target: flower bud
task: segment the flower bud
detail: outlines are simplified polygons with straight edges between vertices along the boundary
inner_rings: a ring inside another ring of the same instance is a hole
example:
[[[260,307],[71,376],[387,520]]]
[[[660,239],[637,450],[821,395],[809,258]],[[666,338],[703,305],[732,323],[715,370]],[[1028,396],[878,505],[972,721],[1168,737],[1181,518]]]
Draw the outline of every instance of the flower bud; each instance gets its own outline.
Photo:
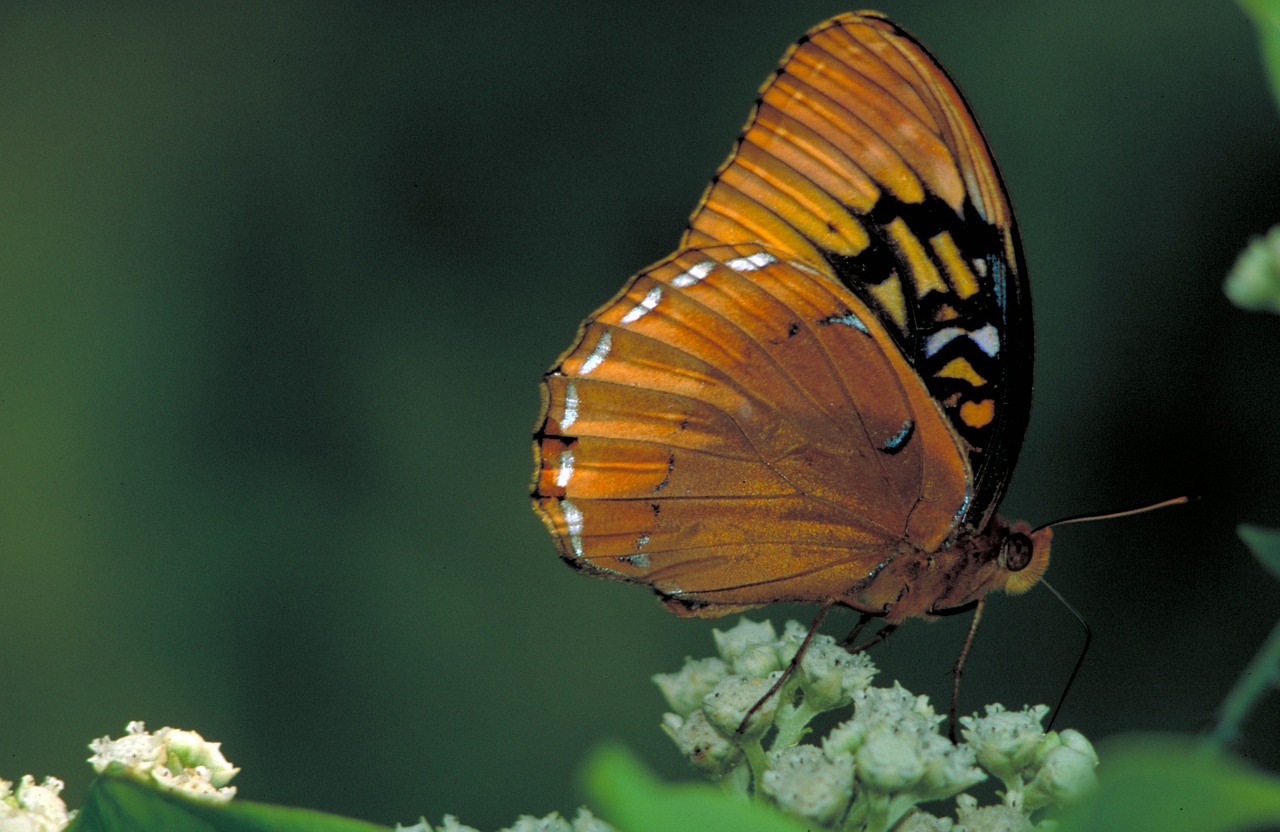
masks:
[[[821,825],[830,825],[841,817],[853,796],[853,761],[847,754],[833,760],[826,757],[820,749],[811,745],[798,745],[771,757],[770,766],[763,775],[763,790],[784,811]]]
[[[1034,832],[1035,827],[1023,812],[1005,805],[978,807],[975,799],[967,795],[960,795],[957,799],[957,816],[960,826],[969,832]]]
[[[801,687],[811,708],[816,711],[830,710],[848,703],[854,691],[865,688],[878,670],[865,653],[851,654],[840,646],[830,636],[817,636],[812,641],[800,664],[799,672]]]
[[[1018,711],[1007,711],[1001,704],[986,705],[986,715],[981,717],[976,715],[960,719],[964,739],[975,752],[979,763],[1011,788],[1016,788],[1025,769],[1032,764],[1037,751],[1045,735],[1040,723],[1048,711],[1047,706],[1039,705]]]
[[[920,754],[917,744],[893,731],[877,727],[871,731],[855,756],[856,776],[859,783],[870,791],[886,794],[909,791],[924,775],[925,763]]]
[[[659,688],[673,711],[682,716],[686,716],[700,708],[704,697],[724,678],[729,674],[729,668],[724,660],[717,658],[696,659],[688,659],[678,673],[653,675],[652,679]]]
[[[11,782],[0,779],[0,830],[20,832],[59,832],[68,825],[71,816],[60,796],[65,784],[57,778],[47,777],[38,785],[29,773],[21,778],[15,791]]]
[[[704,711],[699,710],[684,718],[670,712],[663,717],[662,729],[675,743],[683,755],[697,768],[715,778],[734,768],[741,756],[741,750],[709,721]]]
[[[742,675],[760,678],[783,669],[786,664],[781,661],[777,644],[770,643],[750,646],[737,658],[733,665],[734,672]]]
[[[1090,747],[1087,752],[1078,748],[1063,744],[1050,751],[1024,794],[1024,806],[1029,810],[1052,804],[1066,806],[1077,802],[1097,788],[1097,780],[1094,770],[1098,762]]]
[[[779,671],[765,678],[751,678],[744,676],[732,675],[725,678],[703,699],[703,710],[708,720],[726,736],[734,736],[747,714],[759,703],[760,707],[755,710],[744,732],[747,737],[758,737],[763,735],[771,725],[777,709],[779,696],[771,696],[762,702],[762,698],[780,675]]]
[[[207,802],[220,803],[229,801],[235,795],[236,787],[225,785],[241,770],[230,764],[220,750],[220,743],[209,742],[196,732],[165,727],[152,734],[147,732],[142,722],[130,722],[125,737],[114,740],[107,736],[93,741],[89,747],[96,753],[88,760],[100,774],[107,769],[168,791],[180,792],[189,797]]]
[[[777,639],[772,623],[768,621],[757,623],[741,618],[738,624],[726,631],[713,630],[713,636],[720,655],[737,673],[736,662],[752,648],[763,645],[774,646]]]
[[[894,832],[952,832],[955,823],[949,818],[940,818],[923,811],[915,811],[905,818],[894,828]]]
[[[976,766],[976,756],[972,749],[966,746],[957,746],[936,733],[920,737],[922,756],[925,760],[925,771],[914,791],[922,801],[940,800],[957,794],[987,779],[987,774]]]

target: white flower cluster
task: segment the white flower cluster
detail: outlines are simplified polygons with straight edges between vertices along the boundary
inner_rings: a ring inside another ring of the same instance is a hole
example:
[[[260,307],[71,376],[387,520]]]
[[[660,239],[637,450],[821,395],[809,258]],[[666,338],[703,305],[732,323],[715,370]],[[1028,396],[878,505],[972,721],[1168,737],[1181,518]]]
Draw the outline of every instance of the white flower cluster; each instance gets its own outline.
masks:
[[[689,659],[681,672],[653,677],[673,711],[664,715],[662,727],[693,765],[732,789],[763,795],[781,809],[819,827],[847,830],[913,830],[917,832],[972,832],[1047,829],[1050,822],[1031,823],[1033,811],[1072,803],[1093,788],[1097,757],[1088,741],[1076,731],[1044,732],[1041,721],[1048,709],[1042,706],[1011,712],[999,705],[987,706],[986,715],[961,718],[964,741],[956,745],[938,732],[944,717],[936,714],[926,697],[913,695],[896,683],[891,687],[871,687],[876,668],[864,653],[851,655],[828,636],[815,635],[795,672],[771,698],[756,708],[760,699],[780,677],[802,643],[807,628],[790,620],[779,638],[771,623],[742,622],[725,632],[715,631],[718,658]],[[852,705],[852,716],[816,742],[802,742],[815,715]],[[987,778],[988,771],[1006,786],[1001,805],[984,807],[962,792]],[[920,811],[917,804],[956,797],[958,823]]]
[[[596,818],[585,808],[580,808],[572,821],[566,820],[554,812],[542,818],[535,818],[531,816],[522,816],[510,827],[499,832],[616,832],[611,826]],[[411,826],[397,825],[395,832],[478,832],[478,830],[460,823],[456,817],[447,814],[438,826],[433,827],[424,819]]]
[[[67,826],[74,814],[68,810],[60,795],[65,783],[55,777],[46,777],[39,785],[31,775],[25,775],[19,781],[15,790],[13,782],[0,779],[0,832],[59,832]]]
[[[128,724],[125,736],[118,739],[103,737],[92,742],[89,747],[95,754],[88,760],[99,774],[109,770],[113,774],[123,775],[167,791],[179,792],[188,797],[212,803],[223,803],[232,799],[237,789],[228,784],[240,770],[230,764],[220,750],[221,743],[207,741],[197,732],[165,727],[152,734],[146,731],[144,723],[135,721]]]
[[[1030,811],[1052,805],[1067,805],[1077,802],[1098,785],[1094,772],[1099,760],[1090,742],[1079,732],[1071,729],[1045,734],[1039,724],[1049,708],[1042,705],[1011,713],[998,703],[986,706],[986,716],[960,717],[964,742],[975,751],[980,764],[1004,783],[1004,799],[1007,806]]]

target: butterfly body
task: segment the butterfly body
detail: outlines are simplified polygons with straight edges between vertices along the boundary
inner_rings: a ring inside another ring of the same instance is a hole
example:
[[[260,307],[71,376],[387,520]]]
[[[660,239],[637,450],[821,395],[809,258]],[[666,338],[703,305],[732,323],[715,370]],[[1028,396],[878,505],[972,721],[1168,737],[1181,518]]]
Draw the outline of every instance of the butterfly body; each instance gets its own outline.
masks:
[[[1047,566],[1050,532],[1004,521],[995,511],[1012,471],[1029,413],[1032,344],[1029,293],[1012,213],[986,144],[960,94],[922,46],[877,14],[836,17],[802,37],[764,87],[737,147],[704,194],[676,253],[641,272],[584,322],[576,341],[543,379],[543,417],[535,436],[534,504],[568,563],[592,574],[650,586],[677,615],[713,616],[780,601],[840,604],[895,622],[965,609],[994,591],[1020,592],[1034,584]]]

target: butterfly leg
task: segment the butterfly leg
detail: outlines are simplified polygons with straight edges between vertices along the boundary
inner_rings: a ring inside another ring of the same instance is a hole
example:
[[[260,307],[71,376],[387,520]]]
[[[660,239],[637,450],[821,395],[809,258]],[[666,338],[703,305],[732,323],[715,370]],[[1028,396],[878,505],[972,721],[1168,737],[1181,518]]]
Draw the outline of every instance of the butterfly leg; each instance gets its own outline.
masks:
[[[898,624],[887,624],[874,635],[856,646],[851,646],[855,641],[865,625],[873,616],[863,613],[853,631],[841,642],[841,646],[845,648],[849,653],[854,654],[861,652],[876,644],[886,640],[897,628]]]
[[[953,743],[957,740],[960,680],[980,623],[986,600],[981,598],[974,606],[974,612],[968,632],[957,660],[951,671],[953,676],[951,701],[949,709],[949,736]]]
[[[872,616],[865,612],[860,612],[858,622],[849,634],[839,643],[841,647],[849,650],[851,644],[855,642],[867,623],[871,620]]]
[[[763,696],[752,705],[743,718],[736,730],[737,735],[743,734],[751,718],[771,697],[775,695],[796,670],[826,615],[833,605],[832,601],[821,607],[795,654],[780,676]]]

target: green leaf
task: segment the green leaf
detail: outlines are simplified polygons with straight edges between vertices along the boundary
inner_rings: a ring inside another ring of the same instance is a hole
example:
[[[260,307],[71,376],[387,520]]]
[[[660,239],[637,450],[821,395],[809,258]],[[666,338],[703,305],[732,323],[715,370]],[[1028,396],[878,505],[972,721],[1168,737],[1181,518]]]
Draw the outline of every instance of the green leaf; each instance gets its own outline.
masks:
[[[150,832],[157,829],[166,832],[387,832],[387,827],[304,809],[298,809],[244,801],[216,805],[198,802],[170,793],[163,792],[123,778],[99,777],[91,785],[85,806],[68,828],[68,832]]]
[[[1252,19],[1259,33],[1260,45],[1265,68],[1268,72],[1273,92],[1280,105],[1280,0],[1239,0],[1240,5]]]
[[[1252,524],[1240,524],[1237,528],[1237,533],[1260,563],[1269,571],[1276,580],[1280,582],[1280,530],[1273,529]]]
[[[1189,737],[1151,735],[1125,738],[1108,743],[1099,751],[1103,764],[1099,770],[1100,788],[1092,800],[1067,816],[1060,832],[1139,832],[1144,829],[1165,832],[1227,832],[1280,824],[1280,779],[1265,774],[1219,752],[1216,747]]]
[[[703,784],[685,784],[673,785],[662,783],[633,755],[622,746],[608,745],[597,749],[588,760],[584,774],[587,789],[603,817],[623,832],[671,832],[675,830],[697,830],[701,832],[806,832],[808,827],[770,807],[729,795],[715,787]]]
[[[1228,299],[1237,306],[1245,310],[1280,313],[1280,225],[1272,227],[1265,235],[1252,238],[1238,256],[1224,281],[1223,290]]]

